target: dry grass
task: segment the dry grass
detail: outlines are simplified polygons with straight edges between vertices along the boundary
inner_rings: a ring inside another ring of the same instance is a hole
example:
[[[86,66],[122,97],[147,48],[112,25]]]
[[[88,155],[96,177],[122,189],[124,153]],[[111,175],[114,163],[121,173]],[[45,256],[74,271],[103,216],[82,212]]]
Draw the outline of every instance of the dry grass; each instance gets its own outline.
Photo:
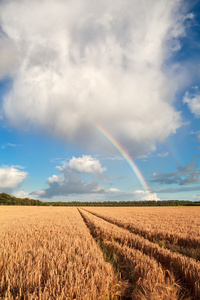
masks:
[[[33,207],[4,207],[0,206],[0,218],[1,222],[0,237],[1,242],[0,247],[0,299],[105,299],[112,298],[112,293],[111,288],[115,285],[113,271],[110,265],[104,261],[102,253],[95,243],[76,208]]]

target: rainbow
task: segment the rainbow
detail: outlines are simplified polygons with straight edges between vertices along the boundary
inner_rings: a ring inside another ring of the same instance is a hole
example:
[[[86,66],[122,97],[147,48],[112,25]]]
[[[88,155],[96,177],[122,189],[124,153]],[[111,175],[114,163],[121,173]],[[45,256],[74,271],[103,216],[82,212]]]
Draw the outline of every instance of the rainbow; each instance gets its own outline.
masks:
[[[107,139],[107,140],[111,142],[111,143],[119,152],[125,159],[133,171],[137,178],[139,182],[143,188],[148,198],[148,200],[151,200],[151,195],[149,191],[149,188],[142,174],[139,169],[130,156],[126,150],[110,135],[102,126],[98,125],[96,125],[96,127]]]

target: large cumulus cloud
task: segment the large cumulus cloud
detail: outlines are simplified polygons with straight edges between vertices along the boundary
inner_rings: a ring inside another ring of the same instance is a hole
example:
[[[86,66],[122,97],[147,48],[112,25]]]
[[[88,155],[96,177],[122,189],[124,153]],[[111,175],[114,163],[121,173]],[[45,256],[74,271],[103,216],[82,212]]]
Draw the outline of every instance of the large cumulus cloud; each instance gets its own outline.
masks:
[[[169,135],[175,133],[181,124],[180,114],[173,107],[174,96],[176,90],[173,78],[169,78],[163,70],[163,64],[170,53],[179,49],[178,38],[184,35],[184,17],[176,13],[181,4],[182,0],[148,0],[140,1],[132,0],[100,1],[84,0],[69,1],[57,0],[42,1],[36,0],[9,0],[0,2],[0,18],[1,26],[0,45],[4,39],[9,46],[6,54],[4,47],[1,53],[7,58],[0,72],[0,76],[11,75],[13,80],[13,88],[4,98],[4,112],[11,123],[18,126],[33,126],[47,131],[59,137],[89,146],[102,144],[103,139],[95,126],[99,124],[102,126],[131,152],[134,157],[148,153],[155,149],[156,142],[161,142]]]
[[[74,194],[95,194],[111,192],[116,192],[116,189],[111,188],[110,190],[104,189],[106,188],[101,187],[97,181],[93,179],[93,180],[89,182],[85,181],[81,178],[81,174],[88,173],[97,176],[102,175],[106,168],[102,167],[99,161],[91,156],[84,155],[78,158],[74,157],[67,163],[63,162],[62,166],[58,166],[55,168],[59,170],[59,175],[53,175],[47,179],[48,188],[43,190],[37,191],[30,194],[31,196],[36,195],[43,198],[51,198],[55,196],[66,196]]]

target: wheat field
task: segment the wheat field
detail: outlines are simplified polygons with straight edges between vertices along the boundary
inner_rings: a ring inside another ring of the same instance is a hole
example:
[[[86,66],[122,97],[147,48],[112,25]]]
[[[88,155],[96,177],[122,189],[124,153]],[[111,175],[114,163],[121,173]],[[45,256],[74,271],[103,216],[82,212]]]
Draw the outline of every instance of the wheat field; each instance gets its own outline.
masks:
[[[200,300],[200,271],[199,252],[200,234],[199,230],[200,220],[200,207],[194,207],[114,207],[37,207],[15,206],[0,206],[0,299],[7,299],[92,299],[111,299],[162,300],[166,299],[173,300]]]

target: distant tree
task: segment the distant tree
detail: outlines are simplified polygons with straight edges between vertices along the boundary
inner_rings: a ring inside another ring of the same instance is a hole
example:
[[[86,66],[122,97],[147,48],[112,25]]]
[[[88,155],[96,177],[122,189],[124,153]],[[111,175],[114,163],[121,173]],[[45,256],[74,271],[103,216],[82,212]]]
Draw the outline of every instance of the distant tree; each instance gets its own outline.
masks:
[[[10,195],[5,193],[1,193],[0,196],[0,204],[11,205],[12,205],[12,197]]]

